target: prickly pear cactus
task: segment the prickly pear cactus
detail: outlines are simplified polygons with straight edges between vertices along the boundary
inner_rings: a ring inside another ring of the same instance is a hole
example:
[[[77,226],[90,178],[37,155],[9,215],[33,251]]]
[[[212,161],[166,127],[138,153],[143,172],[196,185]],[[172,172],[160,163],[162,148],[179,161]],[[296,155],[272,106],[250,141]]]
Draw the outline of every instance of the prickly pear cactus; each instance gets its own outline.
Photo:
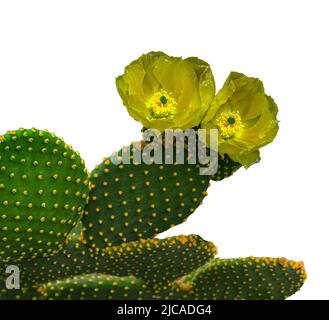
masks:
[[[22,129],[7,132],[0,140],[0,299],[74,299],[223,299],[285,299],[300,289],[307,277],[303,263],[281,258],[249,258],[228,259],[216,258],[217,250],[214,244],[196,235],[181,235],[158,240],[156,235],[186,220],[204,200],[211,180],[219,181],[229,177],[242,166],[247,168],[260,160],[260,148],[274,140],[278,130],[277,107],[272,97],[266,95],[261,81],[235,72],[230,74],[221,90],[215,95],[215,83],[209,64],[198,58],[171,57],[161,52],[150,52],[133,61],[117,79],[118,91],[130,115],[143,124],[143,142],[126,147],[104,160],[89,175],[79,154],[62,140],[47,131]],[[19,290],[6,285],[6,265],[12,263],[19,268]],[[188,130],[189,137],[167,141],[167,130]],[[148,130],[160,133],[152,141],[145,138]],[[174,157],[168,161],[167,149],[172,149]],[[212,153],[215,157],[208,163],[204,161]],[[190,137],[196,143],[190,148]],[[153,142],[158,145],[150,152]]]
[[[190,164],[186,160],[183,165],[175,161],[179,156],[175,151],[184,153],[185,161],[188,157],[187,149],[178,150],[174,144],[174,159],[172,164],[166,164],[166,153],[170,147],[162,143],[162,159],[161,164],[143,162],[142,157],[137,163],[133,161],[136,153],[143,154],[144,148],[149,145],[143,140],[138,150],[134,144],[123,148],[118,152],[107,158],[91,172],[91,184],[90,201],[86,207],[83,222],[86,229],[85,236],[90,246],[94,248],[119,245],[119,244],[145,238],[150,238],[174,226],[183,222],[201,205],[210,184],[210,179],[219,181],[232,175],[241,165],[233,161],[226,156],[218,159],[218,170],[213,176],[200,174],[201,163]],[[124,163],[123,159],[129,159],[130,163]]]
[[[232,160],[229,156],[226,155],[222,157],[219,157],[218,162],[218,169],[215,174],[211,175],[209,179],[216,181],[220,181],[231,176],[232,175],[240,168],[241,168],[241,164]]]
[[[5,235],[1,244],[4,251],[0,265],[2,271],[6,261],[14,261],[20,270],[20,290],[8,290],[1,281],[0,299],[284,299],[298,290],[305,280],[306,274],[302,264],[283,259],[265,258],[215,259],[217,248],[197,235],[179,236],[162,239],[152,239],[154,235],[186,219],[202,201],[209,183],[209,179],[220,180],[229,176],[240,167],[227,157],[220,158],[217,172],[213,177],[199,175],[200,165],[160,164],[116,164],[113,157],[131,157],[131,150],[123,148],[118,154],[104,160],[92,173],[90,195],[88,187],[88,174],[80,157],[60,139],[46,131],[20,130],[8,133],[1,138],[1,227]],[[87,204],[88,196],[92,201]]]
[[[209,176],[201,176],[197,165],[182,164],[154,164],[136,163],[128,164],[118,163],[118,159],[130,159],[136,149],[132,146],[125,147],[111,157],[107,158],[91,172],[91,185],[90,200],[87,206],[83,221],[86,230],[85,235],[88,242],[94,247],[114,246],[126,242],[153,237],[159,233],[175,225],[182,223],[202,202],[207,193],[206,191],[209,185]]]
[[[64,279],[94,273],[117,277],[135,276],[143,281],[148,287],[143,294],[145,298],[151,299],[160,288],[170,286],[172,282],[206,263],[216,255],[216,247],[212,244],[195,235],[170,237],[165,239],[144,239],[108,248],[104,251],[94,251],[79,241],[68,242],[61,251],[50,257],[18,262],[17,265],[20,269],[20,278],[21,290],[12,290],[0,289],[0,299],[7,299],[11,297],[25,299],[41,299],[39,288],[44,284],[53,283],[60,279]]]
[[[255,257],[246,257],[248,258],[228,259],[214,259],[194,271],[190,274],[176,281],[176,283],[167,297],[174,298],[204,300],[210,299],[219,300],[280,300],[285,299],[300,289],[306,278],[306,274],[303,262],[296,262],[285,258]]]
[[[16,261],[24,258],[47,257],[57,252],[62,246],[67,235],[81,217],[89,195],[88,174],[83,161],[75,151],[61,139],[49,132],[35,129],[27,130],[22,129],[14,131],[9,131],[4,135],[0,137],[0,228],[1,232],[0,251],[0,258],[4,261]]]
[[[41,299],[52,300],[133,300],[143,299],[147,287],[141,280],[133,276],[125,277],[118,277],[110,275],[100,274],[86,274],[52,282],[42,285],[38,290],[41,295]]]

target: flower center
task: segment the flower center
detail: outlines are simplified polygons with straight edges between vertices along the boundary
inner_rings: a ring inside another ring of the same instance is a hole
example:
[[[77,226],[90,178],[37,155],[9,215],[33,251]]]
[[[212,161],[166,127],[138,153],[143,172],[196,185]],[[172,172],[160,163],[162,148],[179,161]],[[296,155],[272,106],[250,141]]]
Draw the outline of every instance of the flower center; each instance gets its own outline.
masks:
[[[223,139],[228,139],[234,136],[234,135],[237,131],[243,127],[243,126],[240,115],[237,111],[232,111],[232,112],[228,114],[225,112],[221,113],[217,120],[216,119],[217,124],[220,134]]]
[[[149,112],[150,119],[164,119],[168,118],[176,113],[177,102],[176,101],[168,92],[162,89],[158,92],[154,93],[150,99],[147,104],[147,108]]]

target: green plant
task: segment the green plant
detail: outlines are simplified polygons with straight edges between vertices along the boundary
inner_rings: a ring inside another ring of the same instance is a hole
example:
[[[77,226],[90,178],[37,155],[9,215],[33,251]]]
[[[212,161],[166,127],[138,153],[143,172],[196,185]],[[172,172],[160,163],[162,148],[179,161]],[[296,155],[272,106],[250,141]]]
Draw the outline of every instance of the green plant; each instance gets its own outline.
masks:
[[[104,159],[89,175],[79,154],[49,131],[19,129],[0,136],[0,256],[0,299],[285,299],[300,289],[307,277],[303,263],[281,258],[254,258],[222,259],[216,257],[216,246],[197,235],[183,235],[161,239],[154,238],[160,233],[186,220],[204,200],[211,180],[218,181],[229,177],[242,166],[247,167],[260,160],[259,149],[273,140],[278,130],[277,107],[273,99],[266,95],[261,81],[235,72],[231,73],[221,90],[215,96],[215,85],[210,65],[197,58],[174,58],[160,52],[151,52],[132,62],[117,80],[117,88],[130,115],[143,124],[144,140],[133,144]],[[7,263],[16,264],[20,270],[20,290],[11,290],[5,287]],[[186,129],[192,136],[167,141],[167,129]]]
[[[213,259],[190,274],[178,280],[169,293],[169,297],[179,297],[183,299],[213,299],[217,300],[248,299],[254,300],[275,299],[285,299],[300,289],[306,278],[303,262],[290,261],[284,258],[254,257],[246,257],[248,258],[228,259]]]
[[[28,130],[21,129],[14,131],[9,131],[0,138],[0,223],[1,236],[0,249],[0,258],[4,261],[17,261],[24,258],[48,257],[57,252],[62,246],[67,235],[81,217],[89,194],[89,177],[83,161],[75,151],[61,139],[48,132],[34,129]]]
[[[82,220],[86,230],[85,235],[95,246],[114,245],[145,238],[150,238],[167,229],[184,221],[199,206],[206,195],[209,184],[209,176],[200,176],[199,168],[195,165],[182,164],[178,165],[152,164],[141,163],[137,164],[115,164],[118,157],[130,159],[136,149],[132,145],[122,149],[116,154],[106,159],[91,172],[91,185],[90,200],[86,208],[86,212]]]
[[[256,262],[243,269],[243,260],[220,260],[215,258],[217,250],[213,244],[195,235],[170,237],[162,240],[153,238],[156,234],[182,222],[191,212],[189,206],[182,216],[177,216],[177,208],[181,210],[186,208],[179,205],[172,211],[167,209],[170,205],[178,203],[194,204],[193,212],[204,196],[209,183],[209,178],[198,174],[199,165],[172,164],[166,165],[147,164],[125,165],[117,164],[106,158],[91,174],[91,202],[85,206],[85,215],[80,219],[75,221],[75,227],[61,244],[60,248],[50,255],[42,255],[31,258],[26,256],[14,262],[20,267],[21,290],[9,290],[3,287],[0,294],[0,299],[182,299],[219,298],[224,299],[253,298],[284,298],[298,290],[306,276],[302,265],[298,263],[298,268],[289,267],[293,262],[287,263],[287,268],[283,268],[283,260],[263,259],[263,261],[280,261],[274,271],[271,264],[265,264],[259,273],[256,260],[246,260]],[[236,267],[240,279],[252,277],[252,286],[246,285],[244,281],[225,281],[225,277],[229,272],[236,274],[232,267],[237,261],[242,263]],[[223,161],[218,171],[221,176],[230,175],[227,160]],[[35,229],[35,233],[43,240],[44,234]],[[157,215],[150,214],[157,208]],[[11,170],[15,170],[15,165],[11,163]],[[42,224],[37,224],[36,228],[42,228]],[[124,149],[118,155],[129,151]],[[192,197],[184,199],[184,194]],[[199,197],[197,201],[193,201],[193,197]],[[120,198],[119,190],[123,191]],[[168,188],[168,193],[162,189]],[[165,202],[168,197],[171,202]],[[133,214],[140,208],[138,214]],[[138,196],[141,200],[135,201]]]

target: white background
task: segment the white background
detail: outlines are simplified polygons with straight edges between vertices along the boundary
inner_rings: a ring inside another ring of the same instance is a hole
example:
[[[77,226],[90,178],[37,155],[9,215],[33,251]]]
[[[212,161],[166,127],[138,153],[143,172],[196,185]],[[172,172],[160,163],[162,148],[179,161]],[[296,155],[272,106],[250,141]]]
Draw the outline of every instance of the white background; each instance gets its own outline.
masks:
[[[268,94],[274,97],[279,106],[280,130],[275,142],[262,150],[262,162],[247,170],[243,169],[226,181],[213,183],[203,204],[187,222],[168,231],[165,235],[196,233],[218,244],[221,257],[256,255],[282,256],[304,261],[308,272],[308,279],[302,290],[291,298],[296,299],[329,299],[328,255],[329,237],[328,198],[328,158],[329,92],[328,1],[235,1],[177,0],[157,1],[153,0],[109,1],[13,1],[0,1],[0,133],[20,127],[46,128],[65,138],[85,159],[90,170],[105,157],[123,145],[140,138],[140,125],[129,117],[117,93],[114,80],[128,63],[143,53],[153,50],[162,50],[169,54],[179,56],[198,56],[211,64],[219,90],[230,71],[234,70],[262,79]]]

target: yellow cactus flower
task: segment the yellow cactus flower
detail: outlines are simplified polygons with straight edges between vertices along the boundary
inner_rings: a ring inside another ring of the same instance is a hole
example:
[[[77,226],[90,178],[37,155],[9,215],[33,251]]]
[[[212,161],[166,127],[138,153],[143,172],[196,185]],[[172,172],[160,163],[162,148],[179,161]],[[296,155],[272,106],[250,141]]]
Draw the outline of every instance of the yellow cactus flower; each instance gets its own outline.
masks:
[[[209,65],[205,62],[197,58],[193,57],[185,59],[169,56],[162,52],[151,52],[141,56],[126,67],[123,75],[117,77],[116,82],[118,91],[129,113],[133,118],[142,123],[145,128],[153,128],[162,131],[166,129],[185,129],[199,126],[215,94],[215,85],[213,76]]]
[[[259,149],[269,143],[273,141],[278,131],[278,122],[276,118],[278,109],[273,99],[265,94],[263,84],[259,79],[248,77],[242,74],[235,72],[231,72],[222,89],[218,92],[201,124],[201,128],[207,129],[207,143],[210,148],[210,141],[218,141],[218,153],[223,156],[227,154],[232,160],[241,163],[245,168],[260,160]],[[215,134],[217,135],[211,139],[208,137]]]

